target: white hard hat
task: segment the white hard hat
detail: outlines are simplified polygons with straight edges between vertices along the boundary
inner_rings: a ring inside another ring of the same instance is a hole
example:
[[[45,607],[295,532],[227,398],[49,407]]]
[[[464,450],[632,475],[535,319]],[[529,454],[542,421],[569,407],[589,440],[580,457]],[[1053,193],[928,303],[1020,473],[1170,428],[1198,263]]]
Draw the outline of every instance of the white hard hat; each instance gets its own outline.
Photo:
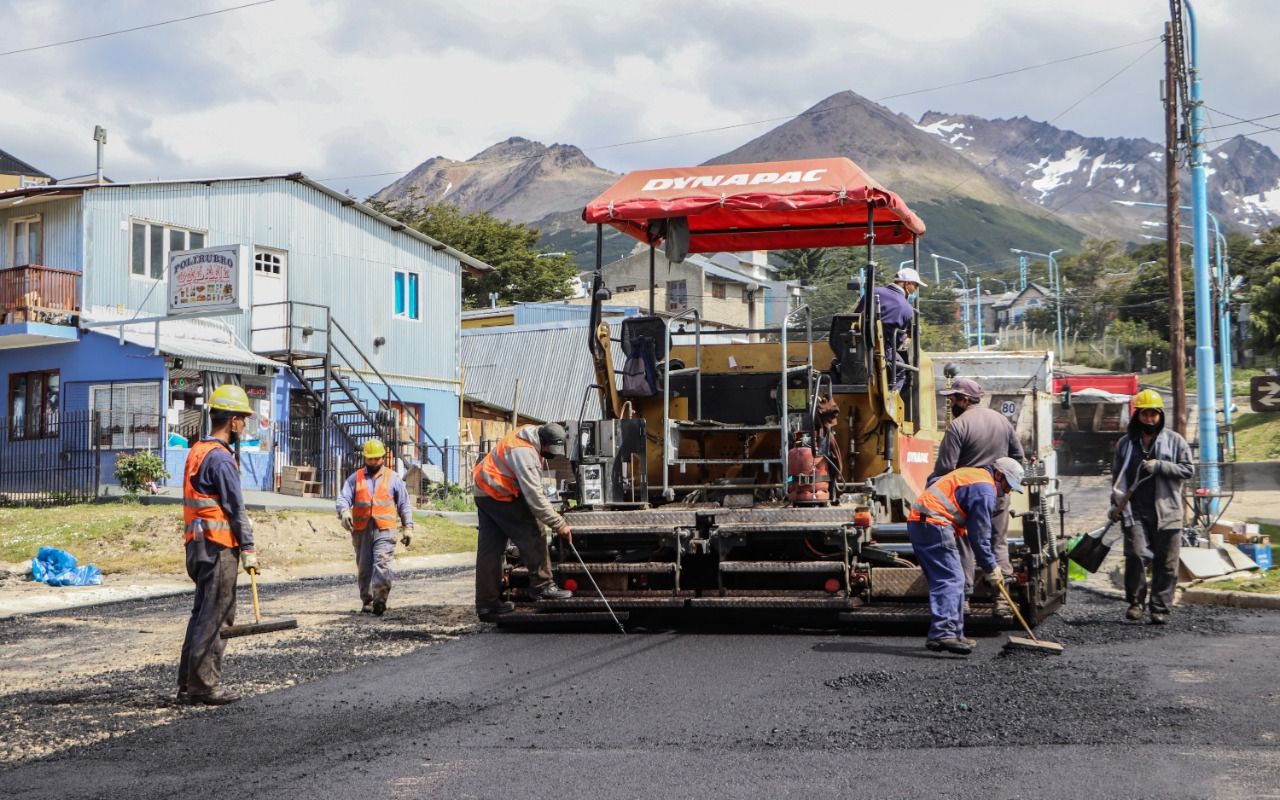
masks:
[[[921,287],[927,287],[927,284],[922,281],[918,272],[916,269],[908,267],[900,270],[895,277],[895,282],[909,282],[918,284]]]

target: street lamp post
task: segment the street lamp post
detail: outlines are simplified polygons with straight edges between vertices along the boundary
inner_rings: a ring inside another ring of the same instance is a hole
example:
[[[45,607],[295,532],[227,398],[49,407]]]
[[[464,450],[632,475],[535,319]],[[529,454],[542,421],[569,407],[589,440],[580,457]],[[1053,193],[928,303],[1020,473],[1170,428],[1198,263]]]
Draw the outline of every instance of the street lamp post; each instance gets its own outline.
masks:
[[[1051,287],[1055,294],[1056,318],[1056,348],[1058,361],[1061,362],[1063,358],[1062,295],[1060,277],[1054,255],[1063,251],[1061,248],[1052,250],[1048,253],[1042,253],[1015,248],[1011,248],[1011,252],[1021,255],[1045,258],[1048,262]]]
[[[1190,150],[1193,236],[1194,244],[1193,252],[1196,318],[1196,362],[1198,375],[1210,378],[1197,380],[1198,420],[1198,437],[1200,445],[1200,459],[1205,465],[1202,471],[1203,486],[1212,496],[1219,488],[1217,428],[1215,386],[1211,377],[1213,368],[1212,313],[1208,254],[1207,185],[1204,109],[1198,63],[1198,36],[1194,9],[1190,0],[1184,0],[1188,22],[1189,37],[1190,127]]]
[[[965,279],[961,279],[958,273],[952,272],[962,284],[965,298],[962,317],[963,321],[963,332],[966,350],[969,346],[970,324],[969,299],[967,278],[969,274],[969,268],[965,263],[957,259],[939,255],[935,253],[929,254],[934,261],[935,271],[935,277],[940,284],[938,261],[939,259],[960,265],[964,270]]]
[[[962,276],[959,272],[953,271],[952,273],[961,284],[965,299],[962,306],[962,331],[966,350],[969,345],[970,323],[968,296],[968,286],[966,276]]]

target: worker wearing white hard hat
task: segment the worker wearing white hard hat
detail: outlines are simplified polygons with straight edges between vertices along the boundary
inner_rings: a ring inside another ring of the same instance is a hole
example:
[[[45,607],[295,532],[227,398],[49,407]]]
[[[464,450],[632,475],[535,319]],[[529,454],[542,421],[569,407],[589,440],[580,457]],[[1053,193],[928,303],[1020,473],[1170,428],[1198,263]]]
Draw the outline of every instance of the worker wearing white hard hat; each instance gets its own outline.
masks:
[[[879,315],[886,346],[886,360],[890,365],[891,376],[890,381],[892,390],[900,391],[904,384],[909,371],[899,366],[909,363],[906,353],[915,312],[911,299],[918,287],[925,286],[916,270],[910,267],[899,270],[892,285],[877,288],[875,292],[879,303]]]

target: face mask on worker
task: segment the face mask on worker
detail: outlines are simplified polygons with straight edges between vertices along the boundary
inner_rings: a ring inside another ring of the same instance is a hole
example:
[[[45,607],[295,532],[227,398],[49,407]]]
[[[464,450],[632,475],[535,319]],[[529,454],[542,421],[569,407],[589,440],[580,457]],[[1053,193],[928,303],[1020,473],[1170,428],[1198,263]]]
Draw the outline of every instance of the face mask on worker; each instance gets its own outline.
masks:
[[[1158,432],[1160,428],[1160,423],[1147,423],[1139,421],[1138,425],[1141,432],[1148,434],[1154,434]]]

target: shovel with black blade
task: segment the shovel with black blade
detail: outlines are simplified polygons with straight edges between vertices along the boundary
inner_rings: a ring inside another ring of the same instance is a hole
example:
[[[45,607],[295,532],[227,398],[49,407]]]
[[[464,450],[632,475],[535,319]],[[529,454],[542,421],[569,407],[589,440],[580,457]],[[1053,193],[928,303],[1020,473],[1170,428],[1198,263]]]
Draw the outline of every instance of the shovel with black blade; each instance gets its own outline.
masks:
[[[1097,572],[1111,549],[1111,544],[1103,542],[1107,533],[1120,517],[1136,490],[1151,475],[1143,474],[1126,492],[1117,504],[1113,515],[1104,526],[1084,534],[1067,555],[1070,559],[1090,573]]]
[[[256,568],[248,571],[250,576],[252,601],[255,620],[254,623],[249,624],[226,626],[222,628],[220,632],[221,638],[225,639],[297,628],[297,620],[293,618],[287,618],[263,621],[260,612],[258,593],[256,586]]]

